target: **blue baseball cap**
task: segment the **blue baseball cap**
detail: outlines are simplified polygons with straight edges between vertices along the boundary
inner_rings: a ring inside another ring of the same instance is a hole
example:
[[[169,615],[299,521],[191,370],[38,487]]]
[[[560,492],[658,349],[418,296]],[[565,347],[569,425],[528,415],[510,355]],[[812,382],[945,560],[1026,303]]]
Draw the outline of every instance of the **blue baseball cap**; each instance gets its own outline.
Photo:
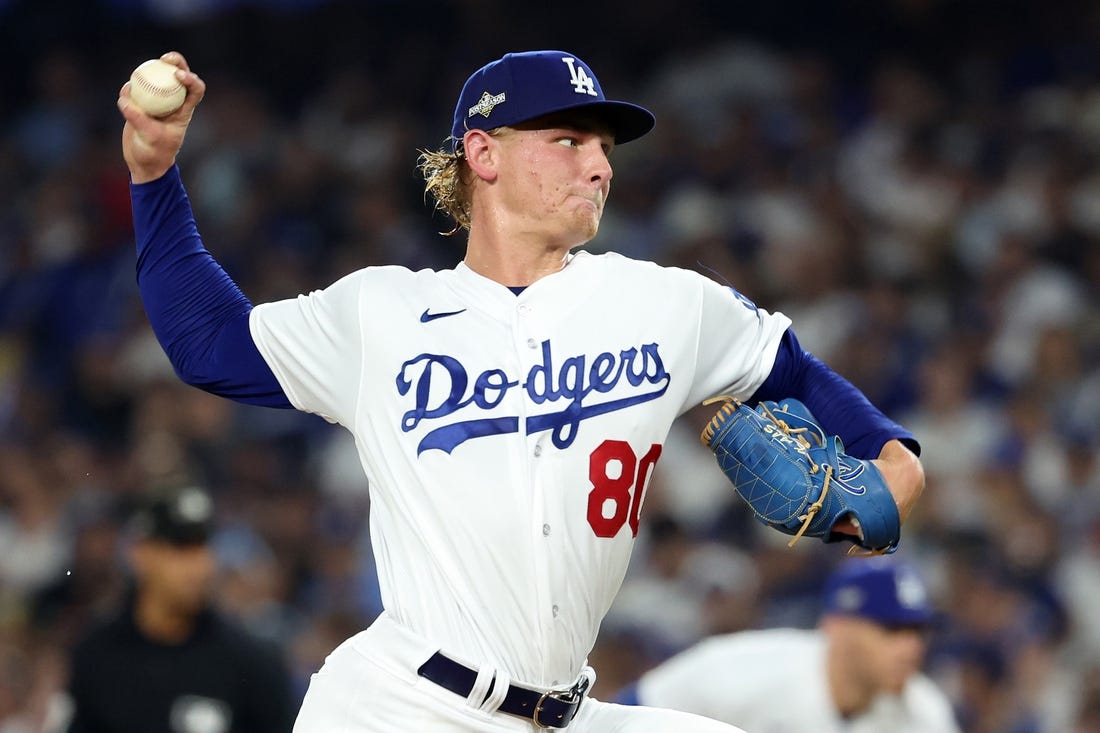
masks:
[[[849,561],[840,566],[826,581],[824,596],[824,613],[862,617],[888,627],[919,627],[937,625],[941,620],[941,614],[933,607],[927,586],[914,566],[891,558],[875,557]]]
[[[529,120],[546,114],[568,110],[591,110],[609,124],[618,145],[636,139],[651,131],[655,123],[654,115],[643,107],[627,102],[608,100],[591,68],[574,54],[561,51],[546,50],[507,54],[475,71],[464,84],[455,109],[452,133],[454,150],[461,148],[464,133],[471,129],[488,130]]]

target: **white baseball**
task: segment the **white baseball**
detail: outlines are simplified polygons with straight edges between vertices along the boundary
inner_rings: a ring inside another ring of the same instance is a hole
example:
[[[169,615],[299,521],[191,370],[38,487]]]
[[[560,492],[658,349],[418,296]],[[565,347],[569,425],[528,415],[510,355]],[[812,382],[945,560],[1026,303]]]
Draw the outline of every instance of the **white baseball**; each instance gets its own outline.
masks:
[[[130,99],[145,113],[154,117],[163,117],[176,111],[182,104],[186,95],[186,89],[175,76],[178,67],[159,59],[151,59],[138,66],[131,74]]]

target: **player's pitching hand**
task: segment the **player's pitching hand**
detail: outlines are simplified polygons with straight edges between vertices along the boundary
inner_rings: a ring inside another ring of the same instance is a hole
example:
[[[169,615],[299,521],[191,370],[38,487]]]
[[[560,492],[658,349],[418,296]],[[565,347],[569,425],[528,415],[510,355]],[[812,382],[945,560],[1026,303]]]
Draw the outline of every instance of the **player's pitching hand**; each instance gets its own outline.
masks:
[[[206,85],[199,76],[192,72],[182,54],[172,51],[161,56],[162,60],[178,67],[177,77],[187,90],[184,102],[178,110],[162,118],[149,117],[130,101],[130,81],[126,82],[121,88],[117,105],[126,122],[122,133],[123,157],[128,167],[133,183],[144,183],[161,177],[171,168],[181,147],[194,110],[205,94]]]

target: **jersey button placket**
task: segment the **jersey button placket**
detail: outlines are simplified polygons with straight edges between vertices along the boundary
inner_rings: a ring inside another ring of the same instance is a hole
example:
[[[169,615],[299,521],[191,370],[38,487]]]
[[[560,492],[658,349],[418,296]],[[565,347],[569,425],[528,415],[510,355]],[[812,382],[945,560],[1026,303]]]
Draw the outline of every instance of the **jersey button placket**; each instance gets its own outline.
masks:
[[[550,541],[551,525],[544,520],[549,517],[542,489],[542,462],[546,460],[544,446],[545,433],[540,437],[528,436],[535,444],[529,446],[532,507],[535,511],[534,524],[535,537],[546,541]],[[526,303],[518,303],[515,312],[516,345],[521,352],[526,352],[527,359],[521,353],[520,358],[525,374],[529,374],[531,370],[539,361],[543,340],[539,338],[540,326],[531,306]],[[552,626],[557,621],[560,611],[560,606],[552,601],[555,592],[550,583],[550,569],[547,564],[548,553],[535,550],[534,576],[537,585],[536,594],[540,607],[550,609],[550,626],[544,627],[542,633],[553,636]],[[527,403],[521,420],[525,419],[529,410],[540,411],[533,404]]]

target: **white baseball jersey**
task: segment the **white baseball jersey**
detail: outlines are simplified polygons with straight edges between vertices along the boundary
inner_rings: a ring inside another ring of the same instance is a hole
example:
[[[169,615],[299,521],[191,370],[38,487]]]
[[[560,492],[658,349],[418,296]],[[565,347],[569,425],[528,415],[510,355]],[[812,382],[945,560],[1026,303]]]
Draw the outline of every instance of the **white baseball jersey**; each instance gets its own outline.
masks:
[[[787,317],[762,311],[733,291],[695,273],[625,258],[580,252],[560,272],[539,280],[518,295],[460,264],[454,270],[413,272],[402,267],[373,267],[352,273],[321,292],[255,308],[250,319],[253,338],[293,405],[343,425],[353,433],[370,486],[372,538],[383,601],[390,616],[459,659],[478,666],[490,665],[531,686],[558,686],[575,680],[626,570],[646,486],[673,419],[703,399],[716,394],[751,395],[769,374]]]
[[[842,719],[828,689],[825,661],[826,640],[822,632],[815,630],[773,629],[713,637],[680,654],[644,675],[638,684],[638,699],[641,704],[684,710],[736,725],[754,733],[951,733],[959,732],[949,700],[925,675],[913,675],[900,696],[880,694],[865,712],[853,718]]]

